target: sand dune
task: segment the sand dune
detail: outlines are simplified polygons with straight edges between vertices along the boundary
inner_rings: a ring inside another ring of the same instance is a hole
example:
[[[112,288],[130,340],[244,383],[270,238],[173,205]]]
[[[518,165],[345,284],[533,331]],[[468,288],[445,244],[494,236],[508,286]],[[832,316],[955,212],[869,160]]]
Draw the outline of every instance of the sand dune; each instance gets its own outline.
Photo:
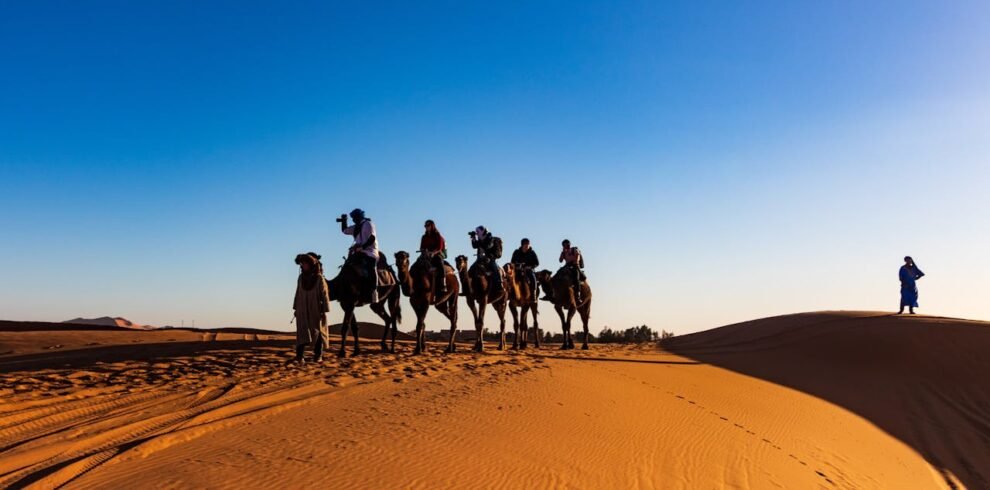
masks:
[[[697,360],[798,390],[842,407],[864,418],[920,453],[941,475],[948,484],[977,488],[990,488],[990,344],[990,323],[922,316],[895,316],[888,313],[850,312],[792,315],[748,322],[677,338],[665,345],[668,349]]]
[[[156,328],[148,325],[137,324],[123,317],[111,317],[107,316],[89,319],[79,318],[68,320],[62,323],[78,325],[86,325],[109,326],[142,330],[148,330]]]
[[[0,357],[0,486],[117,488],[129,486],[279,488],[342,486],[362,488],[517,487],[622,488],[909,488],[984,487],[988,462],[986,439],[986,361],[976,353],[987,348],[987,324],[932,318],[883,318],[874,314],[828,313],[775,318],[731,326],[677,339],[666,348],[597,346],[590,351],[539,351],[413,356],[405,344],[398,355],[372,354],[314,365],[289,366],[291,338],[217,341],[200,337],[145,343],[127,343]]]

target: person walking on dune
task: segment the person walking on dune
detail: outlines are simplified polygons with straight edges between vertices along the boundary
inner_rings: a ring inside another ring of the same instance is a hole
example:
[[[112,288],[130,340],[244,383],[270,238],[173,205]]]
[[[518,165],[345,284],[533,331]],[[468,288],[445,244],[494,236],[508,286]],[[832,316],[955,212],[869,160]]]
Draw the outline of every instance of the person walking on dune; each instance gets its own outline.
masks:
[[[296,325],[296,362],[303,363],[306,346],[312,344],[314,348],[314,362],[322,362],[322,355],[324,350],[329,347],[327,323],[327,314],[329,307],[328,289],[323,273],[322,266],[319,260],[320,256],[312,252],[307,254],[298,254],[294,262],[300,266],[300,272],[297,282],[297,287],[293,306]]]
[[[900,308],[898,314],[903,314],[905,307],[909,307],[909,314],[915,314],[914,308],[918,307],[918,291],[916,281],[925,275],[917,266],[910,255],[904,258],[905,264],[899,269],[899,278],[901,285],[901,295]]]

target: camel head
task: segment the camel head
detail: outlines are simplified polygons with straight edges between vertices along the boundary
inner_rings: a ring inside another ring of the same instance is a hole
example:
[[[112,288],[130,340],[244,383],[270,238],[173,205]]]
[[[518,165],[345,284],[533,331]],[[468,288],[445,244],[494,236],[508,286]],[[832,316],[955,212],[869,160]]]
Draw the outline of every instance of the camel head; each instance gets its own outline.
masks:
[[[466,271],[468,266],[468,258],[464,255],[458,255],[455,260],[456,267],[458,271]]]
[[[515,279],[515,268],[514,264],[510,263],[503,264],[503,269],[505,272],[507,280],[511,281]]]
[[[552,277],[551,271],[545,269],[536,273],[536,276],[538,283],[548,285]]]
[[[396,261],[396,265],[399,270],[408,270],[409,266],[409,260],[410,256],[407,252],[403,251],[397,251],[394,255]]]

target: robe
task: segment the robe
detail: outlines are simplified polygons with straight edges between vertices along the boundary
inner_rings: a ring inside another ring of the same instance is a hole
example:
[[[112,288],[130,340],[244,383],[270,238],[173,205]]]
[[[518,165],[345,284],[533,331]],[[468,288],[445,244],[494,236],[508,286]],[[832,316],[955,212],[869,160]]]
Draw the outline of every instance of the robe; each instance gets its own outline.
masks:
[[[905,265],[900,268],[899,275],[899,279],[901,283],[901,298],[900,307],[918,307],[918,297],[919,295],[916,283],[917,280],[925,275],[916,267],[910,267]]]
[[[295,311],[297,340],[296,345],[314,344],[316,342],[322,342],[324,349],[329,348],[328,330],[325,315],[329,310],[329,299],[326,281],[319,278],[311,289],[307,290],[304,288],[302,275],[299,276],[293,307]]]

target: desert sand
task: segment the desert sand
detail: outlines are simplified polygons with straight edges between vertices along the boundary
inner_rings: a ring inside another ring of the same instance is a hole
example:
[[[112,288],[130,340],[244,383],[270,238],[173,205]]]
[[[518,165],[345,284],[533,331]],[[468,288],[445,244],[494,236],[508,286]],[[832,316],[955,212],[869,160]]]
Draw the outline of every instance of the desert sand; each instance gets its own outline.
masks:
[[[0,487],[145,488],[205,487],[282,488],[345,486],[352,488],[631,488],[987,488],[990,479],[990,324],[932,317],[901,317],[869,312],[829,312],[778,317],[739,324],[676,338],[662,347],[594,345],[591,351],[533,350],[442,355],[437,345],[426,356],[412,357],[406,344],[397,355],[375,353],[302,366],[289,365],[292,337],[183,331],[108,331],[0,332],[0,443]]]

